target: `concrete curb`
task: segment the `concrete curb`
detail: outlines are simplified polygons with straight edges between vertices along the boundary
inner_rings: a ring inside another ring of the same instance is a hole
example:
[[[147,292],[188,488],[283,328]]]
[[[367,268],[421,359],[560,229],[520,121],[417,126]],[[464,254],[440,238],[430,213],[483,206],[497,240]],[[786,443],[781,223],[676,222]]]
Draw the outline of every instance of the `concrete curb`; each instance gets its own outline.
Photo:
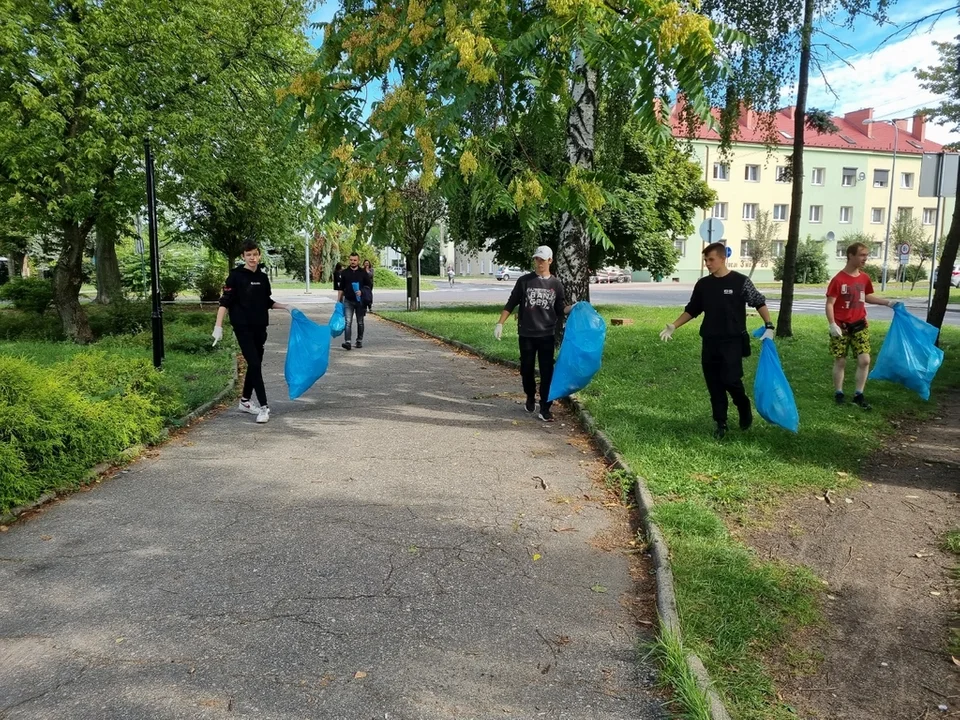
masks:
[[[594,440],[605,457],[613,467],[629,474],[635,481],[635,495],[654,565],[655,573],[657,611],[663,626],[678,638],[682,638],[669,551],[665,538],[651,516],[654,501],[643,477],[636,474],[603,431],[599,429],[595,420],[577,399],[570,397],[564,400],[565,404],[572,409],[581,425]],[[699,657],[693,653],[688,653],[686,657],[687,667],[709,703],[711,718],[715,720],[730,720],[730,716],[719,696],[713,688],[712,682],[706,669]],[[377,313],[371,313],[381,319],[408,330],[442,342],[488,361],[514,369],[519,369],[519,363],[494,356],[464,343],[441,336],[398,320],[383,317]]]
[[[77,486],[57,488],[42,495],[31,503],[13,508],[0,516],[0,524],[8,524],[27,512],[31,511],[61,496],[75,492],[78,488],[87,486],[97,481],[99,477],[115,466],[127,463],[140,456],[147,446],[140,443],[121,450],[113,460],[100,463],[91,468]],[[235,391],[238,379],[238,361],[234,354],[232,379],[213,399],[184,416],[173,421],[172,425],[177,428],[185,427],[220,403],[229,394]],[[170,435],[171,427],[165,425],[156,441],[150,445],[158,445],[166,441]]]

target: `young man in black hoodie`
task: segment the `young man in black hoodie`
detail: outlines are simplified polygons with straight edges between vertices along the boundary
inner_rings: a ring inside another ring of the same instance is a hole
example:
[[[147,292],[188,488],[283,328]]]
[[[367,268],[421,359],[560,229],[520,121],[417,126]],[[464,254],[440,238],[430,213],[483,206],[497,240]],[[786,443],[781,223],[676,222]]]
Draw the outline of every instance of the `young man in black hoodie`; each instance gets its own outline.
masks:
[[[345,335],[342,347],[347,350],[351,350],[352,322],[355,315],[357,322],[357,339],[355,347],[361,350],[364,331],[364,318],[366,307],[363,300],[364,290],[372,295],[372,276],[360,266],[360,261],[358,253],[350,253],[348,267],[342,270],[340,285],[338,289],[338,301],[343,301],[345,325]],[[359,291],[354,290],[353,283],[358,283]]]
[[[537,411],[536,392],[535,363],[539,363],[540,375],[540,394],[539,419],[552,423],[551,402],[547,400],[553,373],[557,329],[560,319],[570,311],[570,306],[565,306],[564,289],[558,278],[550,274],[550,265],[553,259],[553,251],[547,246],[539,246],[534,253],[535,272],[522,275],[517,281],[495,327],[494,336],[499,341],[502,336],[503,325],[514,309],[518,307],[518,328],[522,385],[526,396],[525,409],[529,414]]]
[[[262,363],[269,322],[268,310],[273,309],[288,310],[288,306],[272,301],[269,278],[259,267],[261,254],[256,242],[246,241],[242,249],[243,264],[231,271],[224,285],[213,333],[214,345],[222,339],[222,325],[225,315],[229,311],[231,323],[247,367],[239,408],[240,411],[257,415],[256,423],[268,423],[270,413],[262,373]],[[249,400],[255,391],[259,407],[253,405]]]
[[[750,342],[746,326],[746,304],[756,309],[767,326],[762,338],[774,339],[774,329],[764,296],[759,293],[749,278],[726,267],[726,246],[720,242],[710,244],[703,250],[704,262],[710,274],[698,280],[683,313],[660,333],[661,340],[669,341],[677,328],[703,313],[704,319],[699,330],[702,341],[702,369],[710,397],[715,428],[714,437],[721,440],[727,431],[728,392],[738,410],[740,428],[746,431],[752,424],[753,418],[751,406],[742,381],[743,371],[742,358],[750,354]]]

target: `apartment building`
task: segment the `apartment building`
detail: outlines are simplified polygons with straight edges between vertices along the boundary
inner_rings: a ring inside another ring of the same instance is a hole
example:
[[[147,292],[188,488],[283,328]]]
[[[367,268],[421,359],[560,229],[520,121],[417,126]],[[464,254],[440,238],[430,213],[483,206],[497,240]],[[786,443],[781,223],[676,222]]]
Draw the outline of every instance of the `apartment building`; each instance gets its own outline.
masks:
[[[809,235],[824,246],[831,272],[841,269],[845,261],[844,235],[860,231],[873,236],[872,258],[882,261],[892,183],[894,217],[905,214],[919,219],[932,239],[937,215],[937,198],[918,197],[922,153],[942,151],[942,146],[925,138],[925,119],[920,115],[896,123],[863,123],[874,119],[871,107],[833,118],[839,132],[823,135],[807,128],[805,135],[803,198],[800,233],[801,241]],[[791,199],[791,183],[787,170],[792,149],[795,107],[787,107],[774,117],[778,145],[770,148],[755,114],[747,110],[741,119],[738,136],[729,155],[721,158],[718,133],[703,127],[691,141],[693,153],[703,169],[705,181],[717,192],[717,205],[706,211],[699,211],[693,221],[696,229],[710,216],[721,220],[724,235],[713,240],[725,242],[731,251],[728,267],[747,273],[752,264],[747,241],[749,225],[765,210],[780,229],[772,253],[782,255],[786,241]],[[666,281],[692,282],[701,276],[701,250],[705,244],[696,230],[690,236],[675,243],[681,255],[676,269]],[[758,264],[753,277],[758,282],[773,281],[773,260]],[[941,202],[939,228],[952,217],[954,198]],[[891,242],[889,253],[891,268],[897,264],[897,251]],[[686,138],[686,132],[675,118],[674,136]],[[897,142],[896,167],[892,168],[895,135]]]

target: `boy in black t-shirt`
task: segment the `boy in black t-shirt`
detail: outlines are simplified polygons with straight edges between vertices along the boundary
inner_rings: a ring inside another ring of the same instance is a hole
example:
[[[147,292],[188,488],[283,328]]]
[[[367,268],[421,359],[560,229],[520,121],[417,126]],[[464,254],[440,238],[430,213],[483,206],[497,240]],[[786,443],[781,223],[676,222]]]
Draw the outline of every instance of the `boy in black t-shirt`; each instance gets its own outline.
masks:
[[[518,326],[521,373],[523,388],[526,395],[525,410],[530,413],[537,412],[535,364],[539,362],[540,376],[540,395],[539,418],[546,422],[552,422],[551,403],[547,400],[554,367],[554,353],[558,323],[563,316],[569,313],[571,307],[564,304],[564,289],[558,278],[550,274],[550,265],[553,259],[552,249],[547,246],[539,246],[534,253],[535,272],[526,274],[519,278],[502,312],[494,331],[495,339],[500,340],[502,336],[503,324],[515,308],[519,307],[518,314]]]
[[[751,406],[742,381],[743,373],[742,358],[750,354],[749,339],[746,326],[746,305],[754,307],[765,322],[766,329],[762,339],[774,339],[774,329],[764,296],[758,292],[749,278],[737,272],[729,270],[726,265],[726,246],[720,242],[710,244],[703,250],[704,262],[710,274],[698,280],[683,313],[659,334],[662,341],[670,340],[675,329],[703,313],[704,319],[699,330],[702,341],[702,369],[710,396],[713,418],[716,423],[714,438],[722,439],[727,431],[728,392],[738,410],[740,428],[746,431],[752,424],[753,418]]]
[[[262,373],[262,362],[269,323],[268,310],[273,309],[288,310],[288,306],[272,301],[269,278],[259,267],[261,254],[256,242],[246,241],[242,248],[242,258],[245,263],[231,271],[224,285],[213,332],[214,346],[223,338],[222,322],[229,309],[231,323],[247,367],[239,408],[243,412],[257,414],[256,423],[268,423],[270,413]],[[255,391],[259,408],[249,401]]]

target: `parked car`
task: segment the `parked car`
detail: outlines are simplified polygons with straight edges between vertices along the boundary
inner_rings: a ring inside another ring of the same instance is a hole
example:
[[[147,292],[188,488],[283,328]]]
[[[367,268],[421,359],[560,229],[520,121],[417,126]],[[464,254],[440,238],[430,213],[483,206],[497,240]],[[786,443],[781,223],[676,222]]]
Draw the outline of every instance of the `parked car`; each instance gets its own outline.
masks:
[[[632,279],[630,273],[619,268],[613,267],[603,269],[607,276],[606,282],[626,283]]]
[[[516,267],[500,267],[497,271],[495,276],[498,281],[507,281],[518,278],[525,273],[524,271]]]
[[[954,266],[951,274],[950,285],[960,288],[960,264]],[[937,274],[937,270],[935,268],[933,278],[934,285],[936,282]]]
[[[404,267],[400,266],[394,266],[393,269],[394,273],[398,276],[403,277],[406,275],[406,271]]]

